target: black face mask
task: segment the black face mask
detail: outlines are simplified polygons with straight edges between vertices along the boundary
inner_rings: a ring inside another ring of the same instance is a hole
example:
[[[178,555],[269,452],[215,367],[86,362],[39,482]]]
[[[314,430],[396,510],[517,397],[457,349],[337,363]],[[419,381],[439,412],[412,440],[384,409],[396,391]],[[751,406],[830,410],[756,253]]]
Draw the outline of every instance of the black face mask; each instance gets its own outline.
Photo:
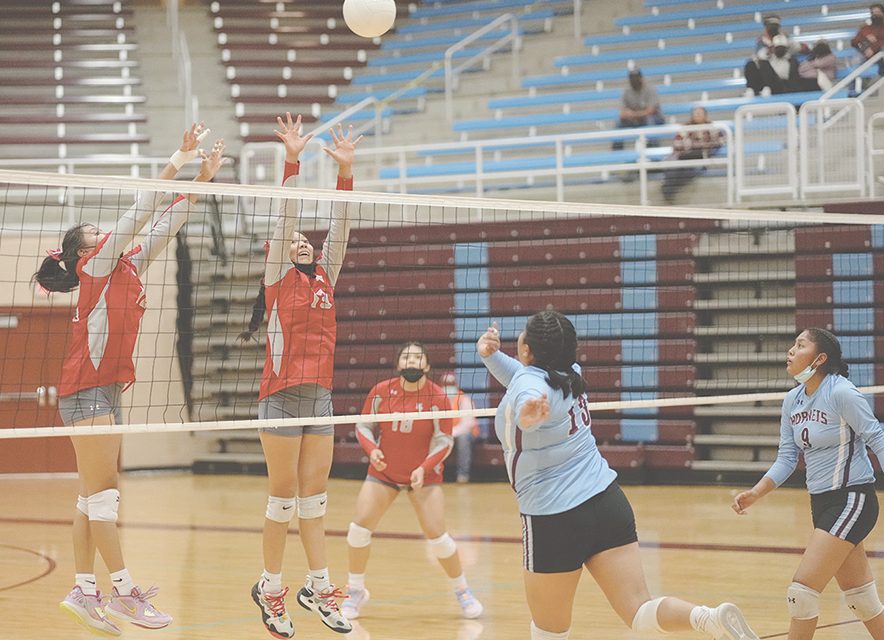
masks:
[[[874,15],[871,18],[871,23],[875,25],[879,25],[884,24],[884,16]]]
[[[415,367],[408,367],[400,371],[400,374],[407,382],[412,383],[418,382],[422,378],[424,377],[425,373],[423,370]]]
[[[303,264],[299,263],[295,263],[296,269],[302,273],[311,277],[315,276],[316,263]]]

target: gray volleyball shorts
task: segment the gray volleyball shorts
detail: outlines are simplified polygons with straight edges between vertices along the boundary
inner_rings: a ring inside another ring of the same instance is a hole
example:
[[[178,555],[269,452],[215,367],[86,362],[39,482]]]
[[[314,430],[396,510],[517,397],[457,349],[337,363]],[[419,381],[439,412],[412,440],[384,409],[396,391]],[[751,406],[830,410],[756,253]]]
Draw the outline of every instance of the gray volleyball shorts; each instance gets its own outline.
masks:
[[[120,384],[111,384],[103,386],[84,389],[73,394],[59,398],[58,409],[64,425],[69,426],[90,419],[109,415],[113,415],[116,424],[123,424],[123,419],[121,405],[121,398],[124,385]]]
[[[258,412],[259,419],[275,419],[317,417],[329,417],[333,415],[331,394],[329,390],[317,384],[310,383],[287,388],[267,396],[259,401]],[[305,434],[318,435],[334,435],[334,425],[329,424],[273,428],[261,428],[258,432],[265,432],[282,436],[297,437]]]

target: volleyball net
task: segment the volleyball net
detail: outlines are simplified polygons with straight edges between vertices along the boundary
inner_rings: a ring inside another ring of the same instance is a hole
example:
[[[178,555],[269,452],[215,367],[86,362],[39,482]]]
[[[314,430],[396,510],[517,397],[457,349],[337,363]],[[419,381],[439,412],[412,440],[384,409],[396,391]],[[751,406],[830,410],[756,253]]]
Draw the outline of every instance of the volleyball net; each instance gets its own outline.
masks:
[[[110,232],[138,197],[144,227],[123,254],[158,229],[175,193],[197,194],[197,203],[186,205],[186,222],[142,273],[144,310],[134,349],[135,384],[124,393],[124,425],[77,427],[77,433],[200,431],[253,431],[257,428],[332,423],[351,430],[373,385],[396,376],[397,349],[404,343],[417,340],[426,346],[434,382],[452,384],[472,398],[474,409],[388,416],[392,418],[492,416],[503,391],[481,363],[475,341],[493,321],[498,324],[505,353],[514,354],[515,341],[533,312],[553,308],[568,316],[579,332],[578,356],[601,427],[613,429],[622,441],[661,440],[667,428],[689,425],[692,433],[754,433],[747,425],[764,422],[775,435],[779,401],[794,382],[785,371],[786,352],[799,331],[812,325],[830,329],[840,337],[853,382],[866,391],[878,415],[884,414],[884,285],[876,275],[884,272],[884,216],[823,212],[762,212],[684,208],[653,208],[316,190],[0,171],[0,438],[67,435],[56,410],[65,356],[71,347],[75,292],[46,295],[30,279],[70,226],[87,223]],[[298,214],[295,228],[319,249],[343,202],[352,228],[334,292],[336,335],[332,397],[335,416],[257,421],[258,392],[265,365],[267,311],[254,308],[265,271],[266,248],[284,201]],[[169,192],[163,205],[152,196]],[[253,338],[243,335],[255,321]]]

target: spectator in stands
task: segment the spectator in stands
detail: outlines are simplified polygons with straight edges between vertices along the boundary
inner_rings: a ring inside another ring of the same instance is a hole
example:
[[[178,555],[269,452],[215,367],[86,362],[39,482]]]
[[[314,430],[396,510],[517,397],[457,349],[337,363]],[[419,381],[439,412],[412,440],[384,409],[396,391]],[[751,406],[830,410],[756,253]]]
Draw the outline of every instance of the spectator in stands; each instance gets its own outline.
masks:
[[[478,422],[474,416],[459,418],[452,429],[455,442],[456,470],[457,474],[456,478],[458,483],[464,483],[469,482],[471,469],[473,441],[479,436]],[[472,410],[474,406],[471,398],[458,387],[456,375],[452,373],[446,373],[441,380],[441,386],[451,402],[452,410]]]
[[[634,68],[628,74],[629,85],[624,91],[621,101],[620,120],[618,124],[618,128],[632,128],[646,126],[650,124],[660,125],[664,123],[659,97],[654,87],[645,81],[640,69]],[[613,150],[621,150],[625,146],[621,139],[613,143]]]
[[[673,153],[667,160],[695,160],[708,158],[724,145],[725,141],[724,134],[722,130],[713,126],[705,108],[701,106],[694,106],[688,125],[710,125],[709,127],[693,129],[677,133],[673,141]],[[693,166],[669,169],[664,172],[664,179],[662,185],[662,194],[667,204],[672,204],[678,191],[703,172],[706,167]]]
[[[798,77],[789,85],[792,91],[804,91],[829,90],[833,85],[835,80],[837,68],[837,60],[826,40],[820,40],[813,47],[808,57],[798,65]]]
[[[793,55],[792,46],[787,36],[780,33],[772,38],[772,55],[766,59],[758,59],[756,64],[747,64],[744,70],[748,93],[749,89],[756,95],[765,95],[786,93],[792,90],[792,84],[798,79],[798,64],[796,59]]]
[[[869,59],[879,52],[882,42],[884,42],[884,5],[878,3],[870,5],[870,19],[869,23],[862,26],[852,40],[851,44],[863,55],[865,59]],[[884,64],[879,62],[879,73],[884,74]]]

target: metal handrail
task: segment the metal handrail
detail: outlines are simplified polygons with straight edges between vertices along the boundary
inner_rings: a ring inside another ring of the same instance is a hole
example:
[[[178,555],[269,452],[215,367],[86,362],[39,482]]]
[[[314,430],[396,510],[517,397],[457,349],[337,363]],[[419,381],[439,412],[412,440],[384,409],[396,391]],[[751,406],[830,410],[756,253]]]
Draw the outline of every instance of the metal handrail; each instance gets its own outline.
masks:
[[[884,58],[884,51],[880,51],[873,56],[858,67],[854,69],[847,75],[820,96],[819,101],[825,101],[830,99],[839,92],[846,88],[858,78],[864,72],[883,58]]]
[[[555,150],[556,164],[554,168],[517,171],[519,177],[540,176],[550,176],[555,177],[557,200],[564,201],[564,176],[584,173],[608,173],[612,171],[637,171],[639,175],[640,205],[649,205],[648,188],[648,172],[652,170],[694,166],[725,166],[727,170],[727,203],[732,204],[732,189],[734,157],[732,151],[734,140],[732,131],[727,123],[713,122],[706,125],[664,125],[631,130],[625,129],[579,133],[567,133],[528,137],[502,138],[468,141],[399,146],[367,149],[360,153],[364,156],[396,156],[400,177],[389,180],[359,180],[359,184],[367,187],[378,186],[390,186],[391,182],[398,182],[401,193],[406,193],[408,182],[450,182],[472,178],[476,183],[476,197],[484,196],[484,179],[506,177],[504,171],[488,174],[483,171],[483,165],[488,153],[507,147],[518,147],[525,144],[553,146]],[[694,130],[704,130],[711,127],[724,131],[728,151],[726,156],[699,160],[649,160],[646,154],[648,137]],[[634,163],[618,163],[585,167],[564,167],[564,161],[569,145],[609,139],[612,133],[635,140],[640,159]],[[407,177],[407,155],[425,152],[463,150],[465,154],[472,151],[476,161],[475,173],[411,179]]]
[[[444,54],[445,82],[445,105],[446,117],[449,122],[453,122],[453,92],[458,82],[458,75],[469,68],[479,60],[484,60],[508,43],[511,43],[513,81],[517,81],[519,77],[519,67],[518,50],[520,46],[519,21],[513,14],[508,13],[500,16],[494,20],[447,48]],[[453,57],[455,53],[463,49],[476,40],[507,23],[511,24],[511,28],[509,33],[486,47],[455,68],[453,64]]]

